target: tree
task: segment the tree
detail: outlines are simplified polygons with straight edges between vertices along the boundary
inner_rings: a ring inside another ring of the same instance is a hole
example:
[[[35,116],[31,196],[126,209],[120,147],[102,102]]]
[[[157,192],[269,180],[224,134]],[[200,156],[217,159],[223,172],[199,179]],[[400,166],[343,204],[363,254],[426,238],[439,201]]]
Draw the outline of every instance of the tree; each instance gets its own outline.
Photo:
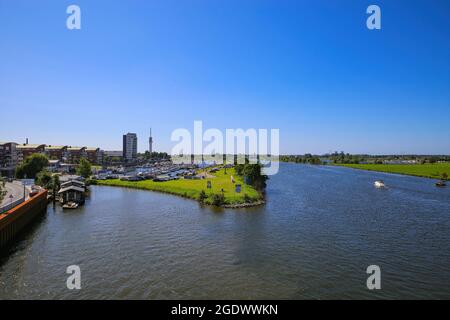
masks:
[[[267,176],[262,174],[262,167],[260,163],[252,164],[247,163],[245,164],[239,164],[235,166],[235,170],[236,174],[240,176],[244,176],[249,184],[255,187],[256,189],[261,191],[265,189],[266,185]]]
[[[56,174],[55,173],[52,177],[51,186],[51,188],[53,195],[57,195],[56,194],[60,188],[61,183],[60,182],[59,176]],[[54,197],[53,199],[55,199]]]
[[[17,178],[22,178],[26,177],[31,179],[32,178],[34,179],[38,173],[48,166],[48,159],[45,155],[36,153],[31,155],[25,159],[23,163],[16,168],[16,172],[15,174]]]
[[[49,172],[45,170],[40,172],[36,175],[35,183],[38,185],[48,190],[51,190],[54,194],[59,190],[60,186],[60,182],[59,177],[57,174],[53,174],[53,175]]]
[[[77,174],[85,178],[89,178],[92,173],[91,164],[87,159],[83,158],[81,158],[77,170]]]
[[[45,170],[40,172],[36,175],[35,183],[40,186],[46,189],[49,189],[52,179],[51,173]]]
[[[216,206],[221,206],[223,203],[224,205],[225,199],[223,194],[213,194],[212,197],[212,204]]]

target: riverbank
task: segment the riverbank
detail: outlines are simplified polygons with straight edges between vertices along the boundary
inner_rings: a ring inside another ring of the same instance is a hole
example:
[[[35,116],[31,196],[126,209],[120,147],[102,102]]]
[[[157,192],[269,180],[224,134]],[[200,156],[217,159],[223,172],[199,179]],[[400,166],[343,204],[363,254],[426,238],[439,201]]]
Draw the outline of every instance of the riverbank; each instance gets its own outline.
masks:
[[[207,178],[197,180],[183,179],[160,182],[156,182],[152,180],[134,181],[123,181],[119,179],[101,180],[95,180],[93,184],[108,186],[124,187],[138,189],[161,192],[177,195],[186,198],[197,200],[209,205],[217,205],[223,207],[234,208],[254,206],[264,204],[264,198],[256,189],[251,186],[245,184],[242,178],[236,175],[234,169],[228,169],[226,174],[223,168]],[[242,184],[241,192],[237,193],[235,189],[236,184]],[[206,196],[202,201],[200,195],[203,190]],[[212,184],[210,189],[207,188],[207,180]],[[235,183],[231,182],[231,176],[233,176]]]
[[[434,179],[441,179],[444,172],[450,177],[450,163],[435,163],[433,164],[369,164],[334,164],[337,166],[347,167],[350,168],[363,170],[383,172],[390,173],[406,175],[422,177]]]
[[[2,248],[14,239],[18,233],[19,233],[37,216],[45,212],[47,205],[47,190],[41,190],[39,193],[16,205],[7,211],[0,214],[0,249]]]

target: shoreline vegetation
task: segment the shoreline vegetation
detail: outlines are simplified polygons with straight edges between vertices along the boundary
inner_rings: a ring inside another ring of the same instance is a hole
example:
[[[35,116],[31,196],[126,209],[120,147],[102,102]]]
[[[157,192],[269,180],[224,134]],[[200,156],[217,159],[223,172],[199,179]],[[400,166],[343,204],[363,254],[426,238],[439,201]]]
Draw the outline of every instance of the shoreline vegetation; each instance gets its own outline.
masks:
[[[305,154],[303,155],[286,155],[280,156],[280,162],[286,162],[299,163],[315,165],[323,165],[338,166],[356,169],[397,174],[436,179],[444,181],[449,180],[450,172],[450,155],[381,155],[349,154],[342,151],[320,155]]]
[[[152,180],[132,181],[123,181],[119,179],[99,180],[93,180],[91,184],[105,186],[122,187],[166,193],[180,196],[185,198],[197,200],[201,203],[226,208],[240,208],[261,205],[265,203],[264,196],[253,187],[251,185],[245,184],[243,178],[236,174],[235,168],[228,168],[225,174],[225,168],[211,174],[208,174],[206,178],[197,180],[185,179],[157,182]],[[241,193],[235,192],[236,184],[241,184]],[[211,184],[211,188],[206,188],[209,180]],[[231,176],[234,180],[233,184]]]
[[[334,165],[348,168],[364,170],[406,175],[434,179],[448,180],[448,178],[450,175],[450,163],[428,163],[426,164],[334,164]]]

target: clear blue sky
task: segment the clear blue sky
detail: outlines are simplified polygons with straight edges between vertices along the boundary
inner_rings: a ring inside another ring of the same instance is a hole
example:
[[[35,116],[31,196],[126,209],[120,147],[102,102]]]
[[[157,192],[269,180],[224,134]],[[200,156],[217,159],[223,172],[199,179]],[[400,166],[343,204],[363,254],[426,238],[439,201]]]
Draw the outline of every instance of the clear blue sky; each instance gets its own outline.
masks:
[[[286,1],[244,0],[101,1],[97,0],[49,1],[0,0],[0,140],[23,142],[27,136],[32,143],[99,146],[107,150],[121,149],[122,134],[129,131],[138,133],[140,152],[147,148],[148,127],[153,127],[155,150],[170,151],[170,133],[177,128],[192,129],[194,120],[202,120],[206,128],[280,128],[281,153],[323,153],[336,150],[354,153],[450,153],[450,1],[377,1],[335,0]],[[382,9],[382,30],[373,32],[366,28],[366,7],[377,3]],[[71,31],[66,28],[66,7],[71,4],[80,5],[82,14],[82,30]]]

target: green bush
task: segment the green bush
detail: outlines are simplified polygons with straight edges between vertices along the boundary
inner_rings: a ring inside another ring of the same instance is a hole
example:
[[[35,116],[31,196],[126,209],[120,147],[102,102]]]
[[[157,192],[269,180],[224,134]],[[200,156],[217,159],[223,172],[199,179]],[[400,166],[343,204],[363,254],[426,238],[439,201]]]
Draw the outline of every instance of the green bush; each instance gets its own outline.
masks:
[[[213,194],[212,197],[212,204],[216,206],[221,206],[223,203],[224,205],[225,199],[223,194]]]
[[[207,199],[207,195],[204,190],[201,190],[201,191],[198,196],[198,201],[202,203],[205,203],[203,202]]]

